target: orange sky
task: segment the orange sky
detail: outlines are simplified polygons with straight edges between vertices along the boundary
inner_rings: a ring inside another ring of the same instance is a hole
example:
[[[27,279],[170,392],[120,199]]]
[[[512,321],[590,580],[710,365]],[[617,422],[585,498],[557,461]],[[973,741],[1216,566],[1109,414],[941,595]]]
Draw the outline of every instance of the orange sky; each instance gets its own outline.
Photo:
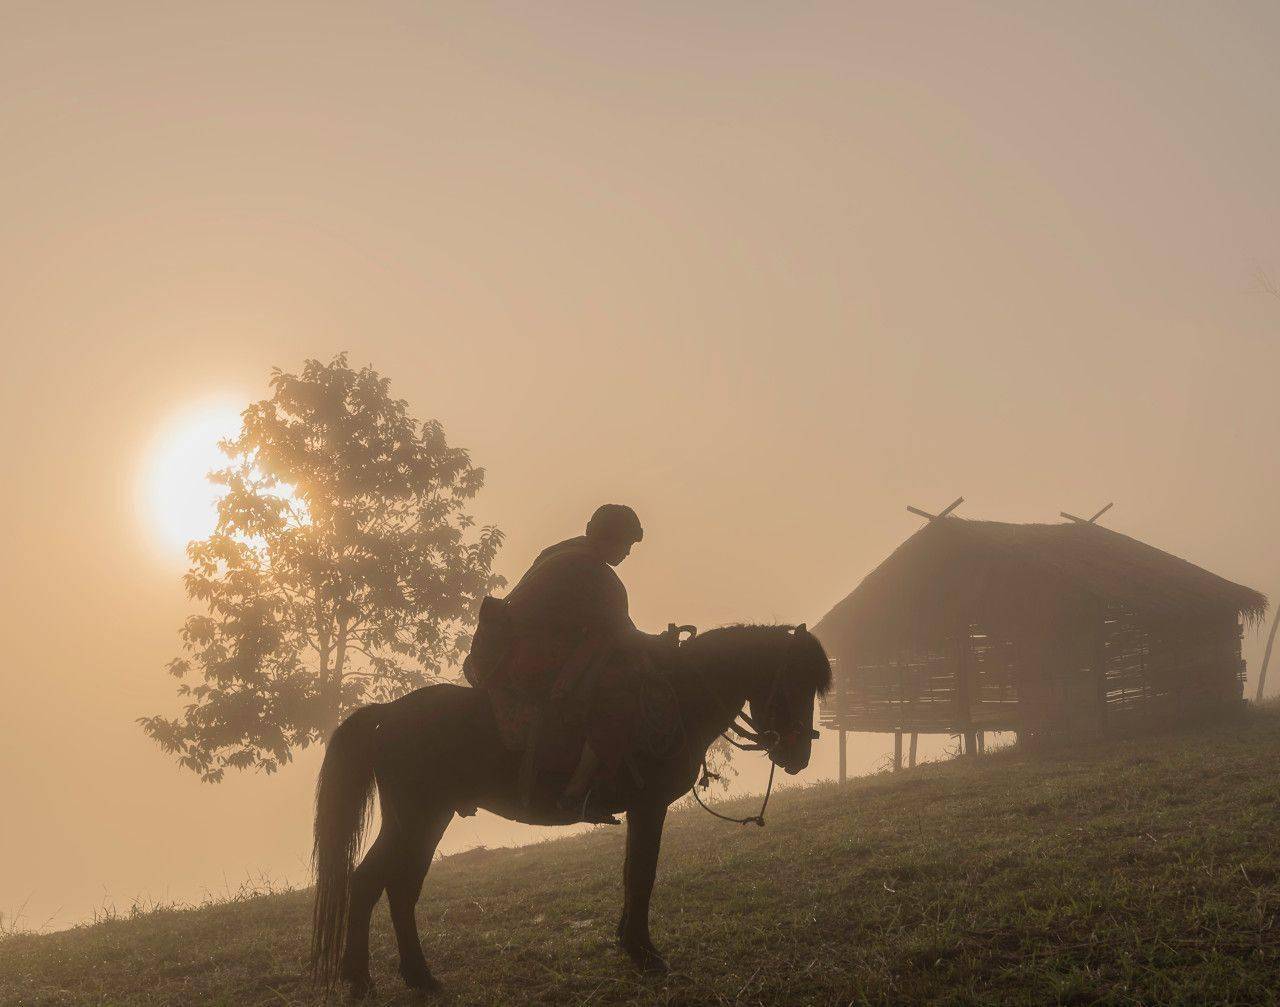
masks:
[[[964,493],[966,515],[1036,521],[1117,501],[1107,523],[1264,591],[1280,594],[1280,560],[1271,544],[1280,433],[1280,303],[1250,290],[1258,267],[1280,276],[1279,10],[1273,4],[565,4],[561,5],[120,4],[7,4],[0,13],[0,317],[6,350],[0,417],[10,476],[0,502],[0,627],[3,637],[0,791],[21,818],[0,831],[0,910],[68,926],[105,897],[193,898],[257,871],[302,880],[314,759],[270,780],[243,776],[211,789],[171,765],[132,720],[177,707],[164,667],[185,612],[181,557],[159,552],[137,509],[136,482],[158,425],[196,399],[263,396],[268,370],[345,350],[389,376],[418,416],[438,418],[490,473],[475,512],[509,533],[498,566],[510,576],[607,498],[636,505],[648,534],[623,572],[639,623],[815,620],[918,524],[904,505],[939,506]],[[511,840],[525,833],[475,820],[448,834],[446,848]],[[882,758],[885,739],[861,738],[854,752],[860,770]],[[822,743],[809,778],[832,772],[831,744]]]

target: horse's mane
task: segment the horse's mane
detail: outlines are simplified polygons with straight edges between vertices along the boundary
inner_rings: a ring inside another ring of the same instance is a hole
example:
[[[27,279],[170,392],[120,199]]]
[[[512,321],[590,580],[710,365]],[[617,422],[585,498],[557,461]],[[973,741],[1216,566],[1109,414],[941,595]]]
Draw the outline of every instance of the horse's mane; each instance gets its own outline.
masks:
[[[796,627],[788,625],[750,624],[733,624],[712,629],[700,634],[686,645],[692,657],[702,653],[724,661],[738,654],[743,665],[754,664],[767,654],[772,657],[782,648],[795,648],[788,652],[790,676],[820,695],[826,695],[832,686],[832,672],[830,662],[821,643],[805,629],[795,632]]]

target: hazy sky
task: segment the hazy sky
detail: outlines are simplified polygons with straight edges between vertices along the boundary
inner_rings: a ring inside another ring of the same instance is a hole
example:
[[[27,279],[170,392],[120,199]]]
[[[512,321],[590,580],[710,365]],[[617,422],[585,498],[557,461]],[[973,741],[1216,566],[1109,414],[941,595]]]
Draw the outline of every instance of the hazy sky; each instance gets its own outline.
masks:
[[[106,897],[196,897],[259,870],[302,881],[315,759],[309,755],[278,778],[236,777],[213,789],[173,766],[132,721],[179,705],[164,669],[186,612],[180,552],[160,547],[137,491],[153,440],[195,401],[264,396],[269,369],[344,351],[388,376],[419,417],[436,417],[490,474],[475,513],[508,533],[499,569],[516,576],[540,547],[574,532],[604,499],[633,503],[648,533],[622,571],[638,623],[816,620],[919,523],[903,506],[939,507],[963,493],[967,516],[1040,521],[1117,502],[1106,523],[1266,592],[1280,593],[1274,538],[1280,433],[1280,302],[1253,291],[1258,268],[1280,277],[1280,7],[1270,3],[481,4],[0,3],[0,325],[5,347],[0,427],[8,459],[0,544],[0,794],[19,815],[0,830],[0,910],[66,926]],[[445,849],[526,835],[478,818],[448,834]],[[860,738],[854,765],[869,769],[886,751],[884,737]],[[808,778],[833,772],[832,744],[823,740]]]

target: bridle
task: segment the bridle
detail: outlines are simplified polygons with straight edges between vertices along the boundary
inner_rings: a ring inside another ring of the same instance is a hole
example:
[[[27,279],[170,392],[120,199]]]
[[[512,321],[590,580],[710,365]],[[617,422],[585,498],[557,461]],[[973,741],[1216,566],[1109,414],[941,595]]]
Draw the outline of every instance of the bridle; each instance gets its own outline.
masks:
[[[759,812],[755,815],[741,818],[724,815],[709,807],[700,797],[698,790],[708,788],[712,780],[721,779],[720,775],[709,770],[705,750],[701,758],[702,773],[691,790],[696,802],[707,812],[717,818],[737,824],[753,823],[760,827],[765,825],[764,814],[770,798],[777,767],[772,755],[777,748],[796,742],[806,733],[811,740],[819,738],[819,732],[797,722],[784,732],[773,729],[760,730],[754,719],[740,707],[727,729],[718,736],[740,751],[767,753],[770,758],[770,772],[766,789]],[[762,709],[769,710],[773,707],[780,685],[792,665],[784,659],[775,670],[768,697]],[[680,642],[682,647],[697,636],[697,628],[690,625],[672,626],[667,629],[679,641],[683,634],[688,633],[688,637]],[[695,663],[695,676],[716,705],[722,705],[719,697],[706,682]],[[688,736],[681,716],[681,729],[687,753],[691,755]],[[746,740],[739,741],[729,735],[730,730]],[[804,624],[796,627],[796,633],[805,630]]]

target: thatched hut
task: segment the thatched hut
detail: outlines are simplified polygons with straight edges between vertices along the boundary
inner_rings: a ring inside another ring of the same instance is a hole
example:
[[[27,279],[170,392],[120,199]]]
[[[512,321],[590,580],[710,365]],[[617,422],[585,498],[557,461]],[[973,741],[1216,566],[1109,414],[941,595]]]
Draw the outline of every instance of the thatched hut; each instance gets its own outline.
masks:
[[[833,659],[835,686],[822,710],[823,725],[840,730],[842,755],[845,731],[895,732],[901,764],[901,734],[942,733],[964,735],[970,752],[983,731],[1016,731],[1022,736],[1127,731],[1142,723],[1165,722],[1241,703],[1244,678],[1240,622],[1261,619],[1268,602],[1261,593],[1226,580],[1180,558],[1093,523],[1015,524],[942,517],[919,529],[813,628]]]

